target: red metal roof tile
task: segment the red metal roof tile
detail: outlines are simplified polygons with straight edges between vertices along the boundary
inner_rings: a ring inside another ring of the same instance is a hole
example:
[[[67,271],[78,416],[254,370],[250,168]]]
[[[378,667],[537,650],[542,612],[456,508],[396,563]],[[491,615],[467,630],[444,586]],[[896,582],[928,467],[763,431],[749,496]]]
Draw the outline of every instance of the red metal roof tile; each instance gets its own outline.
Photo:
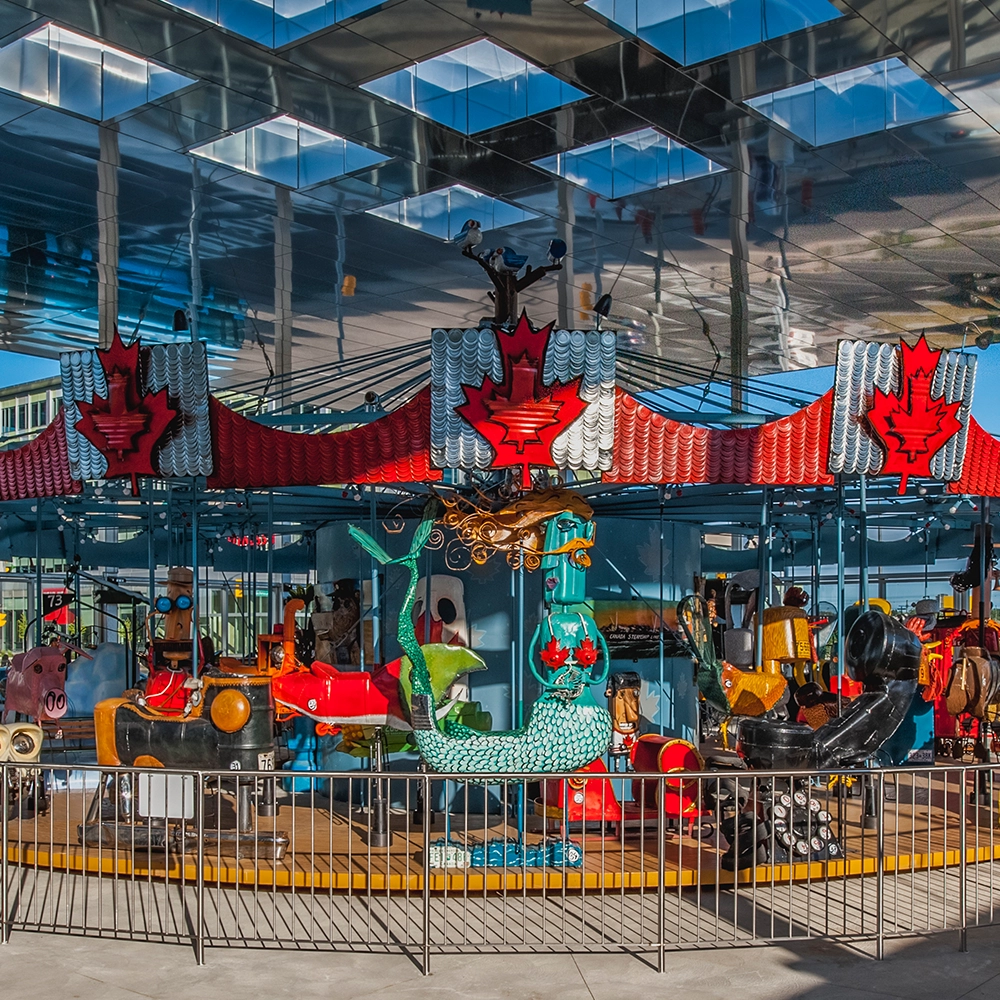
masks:
[[[956,482],[948,483],[948,491],[952,493],[995,497],[1000,495],[1000,441],[982,428],[974,418],[970,416],[965,456],[961,478]]]
[[[263,425],[236,413],[214,398],[209,398],[213,443],[214,474],[206,481],[210,488],[252,488],[339,483],[383,483],[416,482],[441,479],[441,471],[431,467],[429,445],[430,389],[426,388],[404,405],[373,422],[347,431],[325,434],[292,433]]]
[[[82,490],[82,483],[71,476],[66,443],[64,416],[60,414],[35,439],[18,448],[0,452],[0,500],[11,500],[79,494]]]
[[[602,476],[606,482],[661,483],[831,484],[834,480],[827,470],[832,391],[795,413],[757,427],[726,430],[714,430],[681,423],[655,413],[619,388],[616,397],[616,430],[612,469]]]

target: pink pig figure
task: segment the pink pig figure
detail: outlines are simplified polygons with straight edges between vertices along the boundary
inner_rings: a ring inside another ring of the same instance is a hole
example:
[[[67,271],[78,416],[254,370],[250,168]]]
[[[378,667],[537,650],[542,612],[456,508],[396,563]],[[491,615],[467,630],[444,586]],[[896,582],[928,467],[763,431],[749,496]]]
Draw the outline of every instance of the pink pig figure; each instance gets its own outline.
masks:
[[[67,701],[64,688],[66,675],[66,654],[60,646],[39,646],[14,656],[7,679],[5,714],[9,719],[11,713],[20,713],[35,721],[60,719],[67,712]]]

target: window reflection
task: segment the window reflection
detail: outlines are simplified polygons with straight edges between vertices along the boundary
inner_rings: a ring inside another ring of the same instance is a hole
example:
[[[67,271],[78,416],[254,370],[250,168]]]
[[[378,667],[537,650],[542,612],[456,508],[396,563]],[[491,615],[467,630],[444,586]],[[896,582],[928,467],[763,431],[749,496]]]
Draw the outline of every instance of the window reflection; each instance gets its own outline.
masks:
[[[246,38],[272,48],[278,48],[379,5],[384,0],[162,0],[170,5],[196,15]]]
[[[472,134],[582,99],[588,95],[507,51],[484,39],[364,84],[362,89],[463,133]]]
[[[483,231],[502,228],[535,218],[536,214],[460,185],[404,199],[400,201],[368,210],[373,215],[443,239],[454,239],[468,219],[473,218],[480,222]]]
[[[535,165],[556,174],[577,185],[608,199],[614,199],[704,176],[725,169],[717,163],[655,130],[648,128],[534,161]]]
[[[773,38],[823,23],[844,15],[827,0],[588,0],[588,6],[682,65],[695,64]]]
[[[194,83],[194,79],[55,25],[49,23],[0,49],[0,88],[96,121],[111,119]]]
[[[329,132],[301,122],[289,116],[281,116],[264,123],[191,149],[192,154],[291,188],[303,188],[385,162],[387,158],[379,153]]]
[[[937,117],[954,111],[958,108],[896,57],[750,99],[745,103],[814,147]]]

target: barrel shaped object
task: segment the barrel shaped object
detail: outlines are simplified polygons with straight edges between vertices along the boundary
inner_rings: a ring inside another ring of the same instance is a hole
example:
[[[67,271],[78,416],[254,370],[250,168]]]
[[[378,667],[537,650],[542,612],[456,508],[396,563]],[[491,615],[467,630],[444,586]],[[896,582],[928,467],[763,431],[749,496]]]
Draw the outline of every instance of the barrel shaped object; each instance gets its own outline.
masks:
[[[799,770],[811,768],[813,759],[813,742],[814,730],[805,725],[754,718],[740,719],[736,751],[749,767],[759,770]]]
[[[901,623],[877,610],[870,610],[859,615],[847,636],[846,651],[846,660],[857,679],[863,682],[869,678],[877,676],[892,678],[904,676],[911,671],[915,677],[920,665],[922,647],[919,638]]]
[[[669,773],[703,771],[705,767],[703,759],[693,744],[682,739],[655,734],[643,734],[637,739],[633,752],[632,761],[635,771]],[[632,782],[632,796],[642,809],[663,808],[667,817],[678,818],[696,817],[702,814],[698,778],[667,778],[664,782],[664,800],[659,802],[660,779],[634,778]]]

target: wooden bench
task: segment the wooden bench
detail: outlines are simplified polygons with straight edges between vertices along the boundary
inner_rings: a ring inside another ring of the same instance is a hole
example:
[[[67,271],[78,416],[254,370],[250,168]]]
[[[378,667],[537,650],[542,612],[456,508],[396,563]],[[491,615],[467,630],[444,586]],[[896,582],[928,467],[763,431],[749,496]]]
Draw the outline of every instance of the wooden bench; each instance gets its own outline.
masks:
[[[45,735],[45,740],[42,750],[43,755],[83,751],[92,751],[96,753],[96,740],[93,716],[82,718],[64,718],[57,720],[46,720],[40,723]]]

